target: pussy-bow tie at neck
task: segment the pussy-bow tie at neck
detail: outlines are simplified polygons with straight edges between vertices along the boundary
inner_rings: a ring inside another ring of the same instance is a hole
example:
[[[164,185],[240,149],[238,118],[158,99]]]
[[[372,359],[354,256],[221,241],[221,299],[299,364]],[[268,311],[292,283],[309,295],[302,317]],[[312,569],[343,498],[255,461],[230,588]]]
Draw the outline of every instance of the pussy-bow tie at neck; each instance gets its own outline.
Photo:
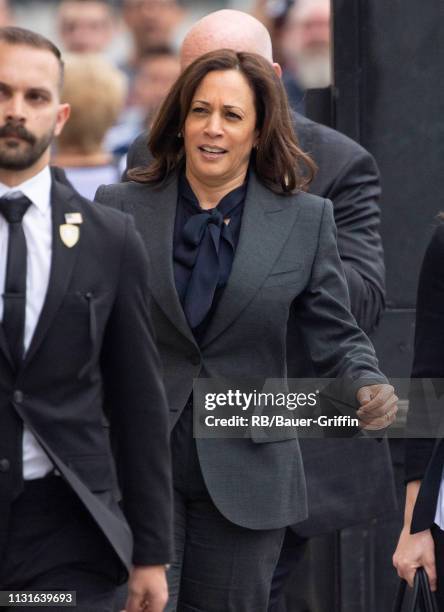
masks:
[[[175,259],[192,272],[182,300],[184,311],[191,328],[196,328],[205,318],[211,308],[217,287],[225,285],[230,274],[235,248],[234,239],[230,226],[230,218],[240,211],[245,197],[246,189],[245,185],[234,190],[225,196],[216,207],[208,210],[203,210],[200,205],[185,178],[181,183],[181,194],[192,213],[191,217],[187,220],[182,230],[181,241],[177,246],[175,253]]]

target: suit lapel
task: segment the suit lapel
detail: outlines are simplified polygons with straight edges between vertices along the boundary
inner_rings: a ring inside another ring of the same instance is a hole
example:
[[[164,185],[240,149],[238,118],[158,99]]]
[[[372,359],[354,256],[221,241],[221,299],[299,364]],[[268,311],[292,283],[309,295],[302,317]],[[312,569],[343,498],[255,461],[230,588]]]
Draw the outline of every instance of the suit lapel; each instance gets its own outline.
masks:
[[[218,305],[203,341],[202,347],[206,346],[228,327],[247,305],[259,289],[270,272],[284,245],[297,217],[299,207],[290,204],[286,197],[276,195],[259,183],[255,175],[251,172],[242,222],[240,236],[229,280]]]
[[[150,257],[150,285],[154,298],[170,320],[182,334],[195,344],[195,339],[187,321],[175,287],[173,263],[173,238],[177,201],[177,179],[173,178],[159,188],[155,188],[150,191],[149,202],[144,198],[134,210],[138,228],[144,238]]]
[[[70,248],[63,243],[60,236],[60,225],[65,224],[65,213],[79,212],[79,205],[76,206],[76,192],[68,185],[55,180],[53,172],[51,196],[52,218],[52,257],[50,274],[47,292],[43,307],[24,361],[24,367],[31,361],[46,334],[67,290],[74,266],[82,240],[82,227],[80,224],[80,237],[77,243]]]

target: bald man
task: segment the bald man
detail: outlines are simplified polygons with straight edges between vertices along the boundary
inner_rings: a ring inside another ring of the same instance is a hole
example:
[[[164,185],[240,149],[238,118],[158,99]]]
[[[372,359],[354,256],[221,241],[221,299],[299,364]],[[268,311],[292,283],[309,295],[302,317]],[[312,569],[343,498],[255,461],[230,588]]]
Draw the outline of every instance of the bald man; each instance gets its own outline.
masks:
[[[376,327],[384,307],[384,274],[383,251],[379,232],[380,214],[378,202],[380,191],[378,171],[374,160],[368,152],[352,140],[336,131],[295,114],[294,125],[302,149],[310,153],[320,169],[310,187],[310,192],[333,201],[338,234],[338,246],[347,279],[353,313],[362,329],[368,333]],[[388,446],[369,439],[347,440],[336,438],[321,441],[302,439],[301,443],[308,490],[309,519],[295,526],[286,539],[272,590],[272,605],[292,565],[300,555],[301,545],[305,538],[343,528],[395,510],[396,506]],[[221,48],[257,53],[271,61],[277,74],[281,76],[281,67],[273,61],[271,40],[268,31],[258,20],[243,12],[231,10],[221,10],[207,15],[195,24],[185,37],[181,50],[182,70],[202,54]],[[290,318],[288,332],[288,371],[291,378],[308,378],[314,376],[308,351],[301,350],[304,344],[296,320]],[[147,146],[147,134],[143,133],[137,138],[128,151],[127,169],[145,165],[152,159]]]

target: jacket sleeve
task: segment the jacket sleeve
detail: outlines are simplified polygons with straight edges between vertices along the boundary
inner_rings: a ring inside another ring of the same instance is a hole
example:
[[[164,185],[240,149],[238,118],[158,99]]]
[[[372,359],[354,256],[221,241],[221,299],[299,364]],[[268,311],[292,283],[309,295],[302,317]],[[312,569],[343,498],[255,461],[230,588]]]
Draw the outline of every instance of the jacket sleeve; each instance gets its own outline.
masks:
[[[407,424],[409,436],[406,442],[406,459],[405,463],[406,481],[422,479],[432,454],[436,440],[431,436],[440,429],[443,397],[444,393],[444,282],[444,226],[440,226],[436,230],[426,251],[420,273],[417,296],[416,324],[413,367],[412,368],[408,418]],[[412,437],[420,430],[426,437],[416,438]]]
[[[318,239],[318,245],[312,269],[309,283],[302,295],[298,297],[293,306],[313,362],[317,375],[328,378],[334,378],[342,382],[342,398],[349,406],[357,408],[356,391],[365,384],[387,383],[386,377],[378,370],[378,362],[371,342],[359,327],[350,311],[348,290],[343,269],[336,242],[336,233],[332,203],[325,199]]]
[[[136,167],[148,165],[152,158],[147,145],[148,137],[148,132],[145,131],[136,138],[130,146],[127,154],[126,167],[121,179],[125,183],[128,179],[127,175],[128,171]]]
[[[354,143],[355,147],[347,161],[338,172],[324,197],[334,201],[334,212],[338,235],[337,238],[338,248],[343,264],[351,301],[351,309],[359,325],[366,333],[370,333],[377,325],[384,309],[385,283],[385,272],[382,242],[379,231],[380,223],[380,210],[379,206],[380,188],[378,169],[372,156],[361,147]]]
[[[102,205],[113,208],[117,210],[125,211],[124,204],[121,199],[115,195],[115,190],[113,189],[113,185],[102,185],[97,188],[94,198],[94,201]]]
[[[161,364],[154,341],[148,306],[149,297],[147,281],[148,259],[140,237],[135,229],[133,220],[128,216],[116,298],[105,332],[101,363],[104,383],[105,406],[110,420],[111,434],[122,493],[123,509],[132,530],[134,538],[134,550],[133,561],[135,565],[167,564],[172,559],[172,488],[169,441],[168,408],[161,376]]]

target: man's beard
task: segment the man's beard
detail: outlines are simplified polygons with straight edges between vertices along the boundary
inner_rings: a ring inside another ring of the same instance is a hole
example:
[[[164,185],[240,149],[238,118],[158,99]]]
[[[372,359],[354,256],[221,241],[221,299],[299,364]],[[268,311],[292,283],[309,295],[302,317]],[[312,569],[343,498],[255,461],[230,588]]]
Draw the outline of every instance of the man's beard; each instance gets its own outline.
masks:
[[[49,146],[54,136],[54,125],[50,130],[38,139],[22,125],[13,122],[9,122],[0,127],[0,164],[0,168],[7,170],[18,171],[24,170],[29,168],[39,159]],[[10,141],[8,144],[5,139],[13,136],[21,139],[21,141]],[[23,147],[23,141],[28,143]]]
[[[330,51],[328,47],[322,48],[318,47],[316,50],[312,49],[308,49],[298,54],[297,59],[297,78],[304,89],[323,88],[329,86],[332,80]]]

